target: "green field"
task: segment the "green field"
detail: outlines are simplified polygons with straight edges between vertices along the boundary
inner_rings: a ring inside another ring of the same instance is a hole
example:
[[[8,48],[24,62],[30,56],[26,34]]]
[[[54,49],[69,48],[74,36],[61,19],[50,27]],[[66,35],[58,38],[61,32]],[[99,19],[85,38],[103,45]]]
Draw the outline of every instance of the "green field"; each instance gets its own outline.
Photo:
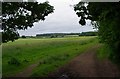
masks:
[[[39,62],[39,65],[35,68],[31,74],[31,76],[44,76],[48,74],[49,72],[54,71],[54,70],[68,62],[76,56],[80,54],[86,50],[88,48],[98,43],[97,37],[93,36],[94,37],[87,36],[89,37],[75,37],[57,38],[53,38],[35,39],[21,39],[14,41],[16,42],[11,42],[5,43],[2,45],[3,53],[2,57],[3,62],[2,67],[3,65],[3,77],[12,76],[16,75],[15,74],[20,72],[26,69],[29,65],[34,64]],[[14,64],[15,63],[17,64]]]

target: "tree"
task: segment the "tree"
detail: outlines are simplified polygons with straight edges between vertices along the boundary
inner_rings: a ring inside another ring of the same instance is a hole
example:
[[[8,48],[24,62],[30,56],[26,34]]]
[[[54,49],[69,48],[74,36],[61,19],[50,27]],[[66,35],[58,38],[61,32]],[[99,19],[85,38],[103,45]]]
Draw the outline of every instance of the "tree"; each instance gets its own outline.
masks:
[[[86,20],[88,19],[91,20],[91,24],[92,23],[94,27],[98,28],[98,33],[99,37],[101,40],[103,42],[109,45],[114,52],[111,56],[112,58],[113,59],[118,61],[118,59],[120,63],[119,57],[120,59],[119,47],[120,49],[120,29],[119,25],[120,27],[119,21],[120,23],[120,2],[90,2],[86,3],[82,2],[79,2],[79,3],[75,5],[74,9],[76,12],[76,13],[80,19],[79,23],[82,25],[85,25],[86,24]]]
[[[34,2],[2,2],[2,27],[1,29],[3,30],[2,35],[2,42],[14,41],[14,40],[19,38],[19,34],[17,30],[25,30],[29,28],[27,27],[32,27],[34,22],[38,22],[40,20],[45,20],[45,16],[48,16],[48,14],[52,13],[54,9],[53,6],[52,6],[47,2],[42,3]]]
[[[26,38],[26,36],[24,35],[22,35],[21,38]]]

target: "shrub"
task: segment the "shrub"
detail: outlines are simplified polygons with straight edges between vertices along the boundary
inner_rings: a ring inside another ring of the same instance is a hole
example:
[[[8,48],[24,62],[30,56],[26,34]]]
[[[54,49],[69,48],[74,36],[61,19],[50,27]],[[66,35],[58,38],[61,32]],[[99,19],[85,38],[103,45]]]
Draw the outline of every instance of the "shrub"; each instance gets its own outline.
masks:
[[[25,38],[27,37],[23,35],[22,37],[21,35],[21,38]]]
[[[21,64],[19,60],[17,58],[13,57],[8,61],[8,64],[14,65],[18,65],[17,66]]]

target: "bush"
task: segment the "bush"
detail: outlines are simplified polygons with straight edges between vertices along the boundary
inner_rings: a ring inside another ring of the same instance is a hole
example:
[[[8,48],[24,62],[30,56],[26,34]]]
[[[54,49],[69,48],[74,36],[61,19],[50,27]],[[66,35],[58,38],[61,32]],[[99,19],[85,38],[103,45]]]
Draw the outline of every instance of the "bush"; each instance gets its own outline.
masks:
[[[23,35],[22,37],[21,35],[21,38],[25,38],[27,37]]]
[[[12,57],[8,62],[8,64],[14,65],[18,65],[17,66],[21,64],[19,60],[16,58]]]

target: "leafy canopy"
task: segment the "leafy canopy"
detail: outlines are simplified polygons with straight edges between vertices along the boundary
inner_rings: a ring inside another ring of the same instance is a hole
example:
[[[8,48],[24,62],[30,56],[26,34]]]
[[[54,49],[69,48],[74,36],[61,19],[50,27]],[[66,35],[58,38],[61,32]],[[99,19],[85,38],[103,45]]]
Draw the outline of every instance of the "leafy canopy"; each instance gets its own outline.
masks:
[[[76,13],[80,19],[79,23],[82,25],[85,25],[86,24],[86,20],[88,19],[92,21],[91,22],[93,25],[94,26],[97,28],[98,28],[98,33],[99,37],[101,40],[103,42],[109,45],[115,53],[113,55],[112,53],[112,58],[116,60],[119,60],[120,56],[119,50],[120,46],[120,2],[89,2],[87,3],[83,2],[79,2],[79,3],[75,5],[74,9],[76,12]]]
[[[34,22],[38,22],[40,20],[45,20],[45,16],[48,16],[48,14],[52,13],[54,9],[53,5],[52,7],[48,2],[41,3],[35,2],[2,2],[2,31],[3,29],[2,36],[2,42],[15,41],[13,40],[18,39],[19,35],[18,31],[16,30],[24,30],[29,28],[27,27],[32,27]]]

